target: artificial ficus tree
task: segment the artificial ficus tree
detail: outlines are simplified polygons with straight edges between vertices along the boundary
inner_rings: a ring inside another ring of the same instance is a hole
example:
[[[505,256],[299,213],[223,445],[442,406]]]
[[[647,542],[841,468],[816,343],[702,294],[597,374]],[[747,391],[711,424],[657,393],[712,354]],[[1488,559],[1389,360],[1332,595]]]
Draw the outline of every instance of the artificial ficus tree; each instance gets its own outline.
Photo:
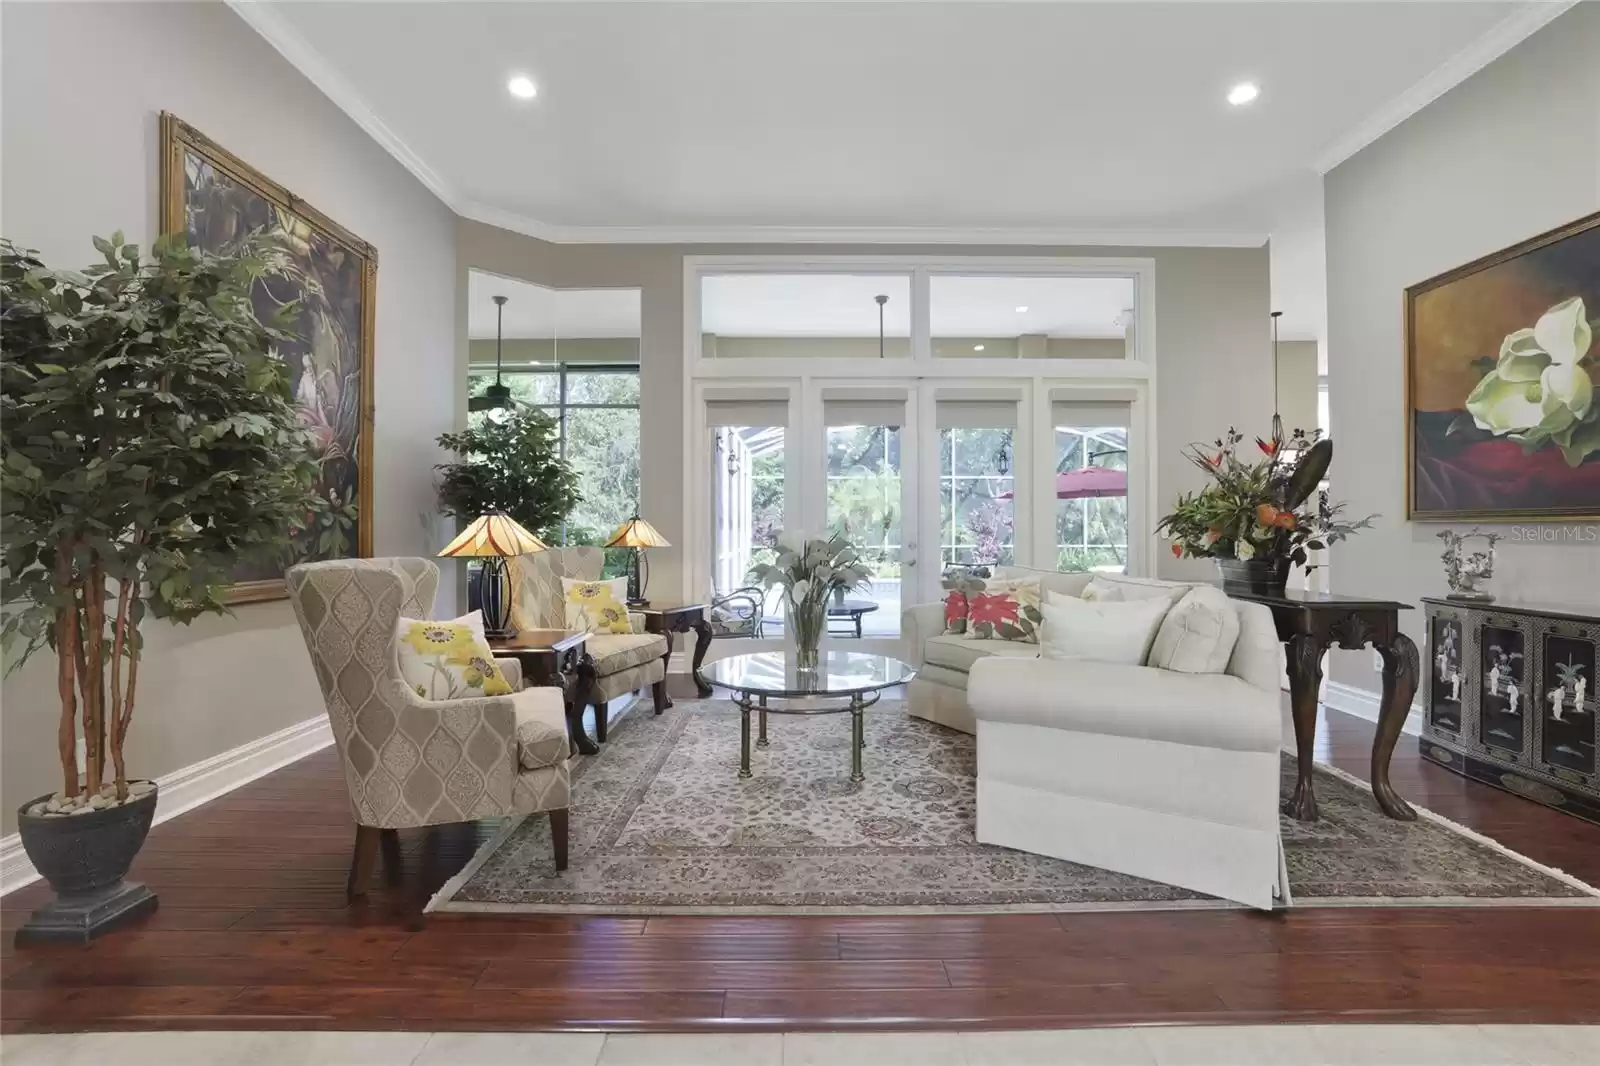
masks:
[[[186,623],[202,614],[226,612],[225,588],[238,562],[279,557],[310,509],[317,468],[311,438],[293,406],[289,370],[272,349],[287,334],[258,320],[249,295],[255,279],[274,267],[272,246],[252,244],[242,256],[223,259],[189,249],[181,237],[159,239],[147,258],[119,235],[94,241],[104,260],[82,272],[49,270],[34,253],[0,241],[0,537],[6,669],[11,672],[43,647],[55,650],[60,704],[59,751],[64,796],[98,793],[110,771],[119,801],[129,794],[123,747],[134,715],[145,616]],[[81,717],[87,766],[77,766],[75,725]]]

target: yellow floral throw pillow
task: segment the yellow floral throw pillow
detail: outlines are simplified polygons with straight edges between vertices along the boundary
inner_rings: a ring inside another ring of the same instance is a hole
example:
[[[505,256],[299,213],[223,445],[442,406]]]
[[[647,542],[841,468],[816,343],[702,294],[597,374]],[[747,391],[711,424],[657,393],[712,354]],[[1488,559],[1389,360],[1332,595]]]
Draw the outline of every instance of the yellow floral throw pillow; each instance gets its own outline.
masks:
[[[625,634],[631,631],[628,613],[625,603],[627,578],[598,581],[584,581],[562,578],[566,628],[570,631],[580,631],[595,634]]]
[[[511,687],[495,662],[484,635],[481,612],[473,612],[456,620],[440,621],[400,618],[398,624],[398,660],[403,679],[422,699],[447,700],[512,694]]]

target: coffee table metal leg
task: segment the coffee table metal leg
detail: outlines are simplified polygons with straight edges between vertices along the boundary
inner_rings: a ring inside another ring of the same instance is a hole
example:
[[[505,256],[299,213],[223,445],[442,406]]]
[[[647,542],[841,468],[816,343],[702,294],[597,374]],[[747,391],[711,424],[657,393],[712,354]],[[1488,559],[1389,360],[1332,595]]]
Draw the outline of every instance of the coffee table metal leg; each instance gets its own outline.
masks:
[[[768,721],[767,702],[767,697],[763,695],[759,699],[759,714],[758,735],[756,746],[762,748],[768,747],[767,728]]]
[[[741,736],[741,761],[738,777],[743,780],[752,776],[750,767],[751,749],[751,735],[750,706],[747,700],[741,699],[740,704],[741,720],[740,724]]]
[[[853,696],[851,702],[852,729],[851,782],[860,782],[864,780],[863,766],[864,728],[864,713],[865,705],[859,696]]]

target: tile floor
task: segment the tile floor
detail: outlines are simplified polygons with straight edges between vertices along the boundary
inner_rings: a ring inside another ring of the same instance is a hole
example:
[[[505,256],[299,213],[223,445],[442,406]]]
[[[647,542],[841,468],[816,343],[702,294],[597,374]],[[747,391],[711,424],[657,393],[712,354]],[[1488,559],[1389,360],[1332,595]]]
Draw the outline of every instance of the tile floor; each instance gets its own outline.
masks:
[[[1600,1026],[1338,1026],[1184,1027],[957,1033],[614,1034],[588,1033],[391,1033],[223,1032],[7,1036],[0,1040],[0,1061],[6,1066],[333,1066],[909,1066],[1341,1066],[1589,1066],[1600,1063]]]

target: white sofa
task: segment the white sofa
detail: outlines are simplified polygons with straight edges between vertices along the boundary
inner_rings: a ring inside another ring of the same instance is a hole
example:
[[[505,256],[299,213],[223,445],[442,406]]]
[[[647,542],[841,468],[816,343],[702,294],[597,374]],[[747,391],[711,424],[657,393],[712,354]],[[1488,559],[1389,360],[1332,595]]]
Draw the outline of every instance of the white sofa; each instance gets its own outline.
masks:
[[[907,709],[911,715],[971,734],[978,731],[966,698],[969,675],[974,663],[986,657],[1038,658],[1039,646],[1006,641],[943,635],[945,613],[941,602],[910,607],[902,613],[902,637],[907,661],[918,670],[907,690]],[[1090,573],[1062,573],[1004,566],[996,571],[995,578],[1038,577],[1044,591],[1077,596],[1094,576]]]
[[[1138,876],[1266,909],[1290,903],[1279,832],[1280,752],[1280,647],[1270,612],[1262,605],[1229,600],[1241,627],[1224,674],[1197,674],[1088,661],[1040,659],[1037,646],[930,634],[942,621],[919,607],[907,612],[907,634],[920,658],[919,674],[908,695],[909,713],[978,735],[977,837],[980,841]],[[1090,575],[1049,575],[1045,590],[1080,593]]]

